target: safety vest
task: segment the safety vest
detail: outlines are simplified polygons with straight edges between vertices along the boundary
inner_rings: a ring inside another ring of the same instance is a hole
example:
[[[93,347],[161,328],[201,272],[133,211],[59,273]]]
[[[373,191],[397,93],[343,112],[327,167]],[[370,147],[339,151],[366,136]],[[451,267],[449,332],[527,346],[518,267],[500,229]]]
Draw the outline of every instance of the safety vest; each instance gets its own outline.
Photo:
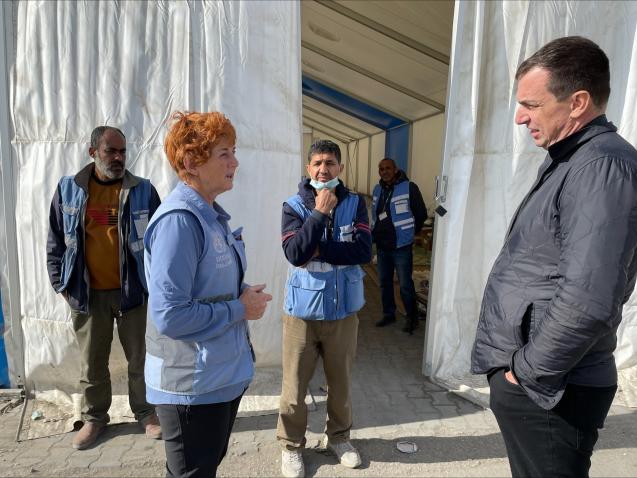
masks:
[[[393,186],[393,193],[389,202],[389,212],[386,207],[384,211],[389,213],[396,232],[396,247],[398,248],[414,243],[414,217],[410,208],[409,181],[403,181]],[[376,221],[377,214],[376,214],[378,203],[382,189],[378,183],[373,190],[371,222],[372,230]]]
[[[302,267],[292,267],[287,284],[287,293],[284,305],[284,309],[287,314],[305,320],[340,320],[360,310],[365,303],[363,279],[364,273],[359,265],[334,265],[318,260],[313,260]],[[354,227],[359,197],[353,193],[348,193],[347,197],[340,202],[334,211],[334,220],[332,240],[343,242],[353,242]],[[312,211],[303,204],[301,197],[297,194],[285,201],[299,216],[304,221],[309,217]],[[327,241],[327,229],[323,239]]]
[[[252,379],[254,372],[253,358],[247,321],[242,319],[230,325],[219,335],[201,341],[173,339],[159,333],[152,318],[153,308],[149,306],[149,318],[146,331],[145,379],[148,386],[157,391],[168,394],[197,396]],[[187,197],[188,187],[181,182],[166,199],[154,215],[148,227],[147,237],[151,235],[156,224],[165,216],[173,211],[187,211],[195,217],[202,228],[204,242],[202,255],[199,260],[202,270],[197,273],[190,292],[193,301],[204,303],[226,302],[239,299],[241,284],[216,271],[215,264],[226,263],[225,257],[232,258],[227,267],[238,267],[239,279],[243,278],[246,267],[245,245],[240,238],[241,230],[231,232],[228,223],[210,219],[210,214]],[[154,261],[162,261],[162,256],[151,257],[147,265]]]
[[[61,285],[60,290],[64,290],[67,286],[74,267],[78,252],[78,233],[84,229],[84,219],[88,195],[87,191],[78,185],[74,180],[74,176],[65,176],[60,181],[59,186],[62,211],[63,215],[64,237],[66,248],[62,260]],[[149,208],[151,193],[151,184],[148,179],[140,178],[138,184],[131,188],[121,190],[119,205],[120,217],[127,200],[129,201],[129,222],[127,244],[130,251],[136,262],[139,279],[145,290],[147,290],[143,259],[143,238],[149,217]],[[120,254],[120,268],[122,267],[121,260],[124,254]],[[121,234],[122,224],[118,225]],[[121,244],[121,249],[125,246]]]

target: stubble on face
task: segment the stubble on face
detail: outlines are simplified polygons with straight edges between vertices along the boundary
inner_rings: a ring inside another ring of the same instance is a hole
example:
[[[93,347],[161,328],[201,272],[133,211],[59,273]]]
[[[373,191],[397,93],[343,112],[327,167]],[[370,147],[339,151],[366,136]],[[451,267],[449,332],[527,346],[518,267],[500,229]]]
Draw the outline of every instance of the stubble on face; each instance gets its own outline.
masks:
[[[343,165],[339,164],[336,156],[332,153],[318,153],[313,155],[307,167],[308,175],[313,179],[322,182],[327,182],[339,176],[343,169]]]
[[[95,166],[100,176],[106,177],[110,180],[115,180],[123,178],[125,171],[125,165],[123,161],[119,160],[112,160],[108,161],[101,158],[99,150],[96,150],[94,158]]]
[[[117,131],[108,128],[99,140],[98,148],[90,150],[95,163],[95,171],[98,178],[107,181],[121,179],[125,175],[126,152],[126,139]]]

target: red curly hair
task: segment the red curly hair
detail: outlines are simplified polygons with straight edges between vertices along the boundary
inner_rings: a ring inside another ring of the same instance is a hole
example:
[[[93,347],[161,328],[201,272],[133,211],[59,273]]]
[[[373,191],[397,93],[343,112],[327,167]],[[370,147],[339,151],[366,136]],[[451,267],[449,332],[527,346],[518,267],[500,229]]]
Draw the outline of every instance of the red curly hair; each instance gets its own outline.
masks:
[[[217,112],[202,113],[192,112],[175,112],[171,118],[173,123],[165,138],[164,150],[171,165],[177,174],[182,180],[186,180],[190,175],[186,170],[184,164],[184,159],[188,157],[192,158],[194,165],[198,166],[207,163],[211,149],[225,139],[234,145],[236,141],[236,132],[231,122],[223,113]]]

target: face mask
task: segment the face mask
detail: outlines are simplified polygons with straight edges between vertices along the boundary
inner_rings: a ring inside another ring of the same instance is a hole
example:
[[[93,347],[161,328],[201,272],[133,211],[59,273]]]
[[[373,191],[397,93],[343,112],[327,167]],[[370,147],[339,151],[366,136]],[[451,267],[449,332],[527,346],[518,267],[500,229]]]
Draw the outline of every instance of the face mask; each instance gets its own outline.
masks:
[[[339,181],[338,177],[336,177],[326,182],[321,182],[317,180],[311,179],[310,184],[316,191],[319,191],[325,188],[332,189],[336,187],[339,183]]]

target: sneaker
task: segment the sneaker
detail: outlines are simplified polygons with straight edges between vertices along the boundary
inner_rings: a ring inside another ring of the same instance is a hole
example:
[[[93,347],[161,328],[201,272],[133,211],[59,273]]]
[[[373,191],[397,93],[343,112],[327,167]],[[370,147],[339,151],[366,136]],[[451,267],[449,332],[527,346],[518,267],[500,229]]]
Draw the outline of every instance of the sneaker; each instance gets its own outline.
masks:
[[[76,434],[72,441],[72,446],[74,449],[81,450],[88,448],[94,443],[100,434],[104,431],[106,424],[101,422],[85,422],[81,429]]]
[[[360,466],[362,462],[359,453],[356,448],[351,445],[350,441],[347,441],[339,443],[331,443],[325,436],[324,443],[326,448],[332,451],[337,457],[341,465],[342,465],[348,468],[356,468]]]
[[[146,438],[153,439],[160,440],[162,437],[162,433],[160,423],[157,415],[153,413],[153,414],[140,420],[140,426],[144,429]]]
[[[376,328],[377,327],[383,327],[391,324],[396,322],[396,321],[395,317],[391,316],[384,316],[381,320],[375,323]]]
[[[281,469],[282,475],[286,478],[303,478],[305,474],[304,464],[302,454],[300,450],[286,450],[282,450]]]

